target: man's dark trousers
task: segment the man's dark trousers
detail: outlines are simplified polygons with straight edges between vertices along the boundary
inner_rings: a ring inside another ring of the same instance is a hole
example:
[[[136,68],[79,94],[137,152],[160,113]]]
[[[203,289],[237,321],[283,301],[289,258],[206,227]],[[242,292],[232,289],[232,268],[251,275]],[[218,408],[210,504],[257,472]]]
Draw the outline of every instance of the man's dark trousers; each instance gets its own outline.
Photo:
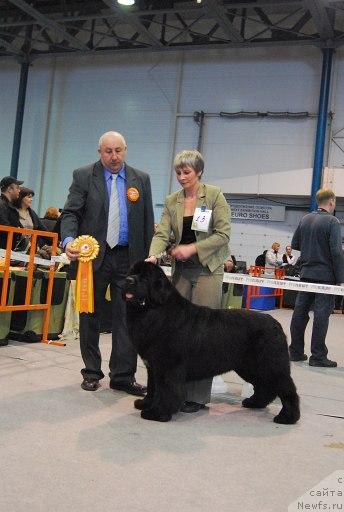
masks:
[[[314,316],[313,325],[312,329],[311,346],[312,359],[318,361],[326,359],[328,351],[325,341],[329,323],[329,318],[334,308],[334,295],[303,292],[299,292],[297,296],[290,328],[291,336],[290,355],[301,358],[304,353],[304,335],[307,324],[309,320],[309,312],[313,306]]]
[[[80,348],[85,367],[81,372],[83,376],[97,379],[101,379],[105,376],[101,370],[101,356],[99,348],[100,314],[100,309],[104,303],[104,299],[108,284],[110,287],[112,308],[112,349],[109,366],[110,370],[110,378],[113,382],[128,383],[133,383],[137,364],[137,354],[128,336],[126,324],[126,306],[122,296],[122,287],[129,268],[129,262],[128,247],[117,246],[111,250],[107,245],[103,261],[99,269],[94,272],[94,294],[95,312],[91,314],[80,313]]]

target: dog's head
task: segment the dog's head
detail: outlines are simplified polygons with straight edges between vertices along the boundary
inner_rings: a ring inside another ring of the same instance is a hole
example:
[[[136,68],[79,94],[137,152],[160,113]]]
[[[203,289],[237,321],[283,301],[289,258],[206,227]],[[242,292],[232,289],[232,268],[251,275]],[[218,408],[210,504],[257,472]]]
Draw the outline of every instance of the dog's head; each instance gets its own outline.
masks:
[[[123,289],[123,297],[125,300],[133,305],[141,307],[152,307],[164,304],[170,295],[173,289],[168,279],[160,267],[149,262],[140,261],[134,264],[127,275]]]

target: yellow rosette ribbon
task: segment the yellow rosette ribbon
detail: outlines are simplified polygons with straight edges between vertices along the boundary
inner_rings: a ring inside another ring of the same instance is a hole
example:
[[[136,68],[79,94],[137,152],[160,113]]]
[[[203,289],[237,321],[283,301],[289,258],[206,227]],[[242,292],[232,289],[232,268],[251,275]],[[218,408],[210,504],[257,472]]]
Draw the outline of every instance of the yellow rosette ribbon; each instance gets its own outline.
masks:
[[[83,235],[74,240],[72,246],[80,251],[78,270],[76,280],[76,289],[75,308],[80,313],[94,313],[94,298],[93,275],[92,262],[97,256],[99,252],[99,245],[97,241],[93,236]]]

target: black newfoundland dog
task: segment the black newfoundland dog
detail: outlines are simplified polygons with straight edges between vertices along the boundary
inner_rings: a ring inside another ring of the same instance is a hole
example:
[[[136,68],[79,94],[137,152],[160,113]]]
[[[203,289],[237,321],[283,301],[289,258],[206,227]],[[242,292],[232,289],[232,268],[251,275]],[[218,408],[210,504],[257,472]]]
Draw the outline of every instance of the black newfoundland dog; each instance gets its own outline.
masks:
[[[286,337],[279,322],[267,314],[244,310],[216,310],[195,305],[181,296],[168,279],[161,268],[149,262],[138,262],[131,268],[124,287],[124,295],[127,302],[127,318],[129,334],[140,356],[146,365],[148,374],[148,388],[146,397],[135,401],[135,407],[141,410],[141,418],[158,421],[169,421],[174,413],[178,412],[184,400],[185,382],[212,377],[233,370],[242,378],[254,386],[254,395],[243,400],[242,406],[252,408],[264,408],[278,396],[282,403],[282,409],[274,419],[275,423],[294,424],[300,418],[299,401],[295,385],[290,375],[290,367]]]

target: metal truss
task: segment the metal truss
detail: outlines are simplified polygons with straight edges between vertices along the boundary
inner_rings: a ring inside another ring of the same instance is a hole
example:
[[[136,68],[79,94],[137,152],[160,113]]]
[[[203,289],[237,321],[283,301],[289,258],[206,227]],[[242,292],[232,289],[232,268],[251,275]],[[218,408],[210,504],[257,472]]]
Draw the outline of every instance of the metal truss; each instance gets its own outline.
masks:
[[[135,6],[127,7],[118,4],[117,0],[29,0],[0,0],[0,58],[14,57],[23,61],[30,61],[38,57],[65,54],[141,51],[160,51],[209,48],[292,45],[313,45],[326,48],[335,48],[344,44],[344,0],[201,0],[201,4],[194,0],[136,0]]]
[[[334,132],[331,137],[331,143],[332,143],[340,150],[343,155],[343,161],[344,159],[344,127],[342,127]]]

